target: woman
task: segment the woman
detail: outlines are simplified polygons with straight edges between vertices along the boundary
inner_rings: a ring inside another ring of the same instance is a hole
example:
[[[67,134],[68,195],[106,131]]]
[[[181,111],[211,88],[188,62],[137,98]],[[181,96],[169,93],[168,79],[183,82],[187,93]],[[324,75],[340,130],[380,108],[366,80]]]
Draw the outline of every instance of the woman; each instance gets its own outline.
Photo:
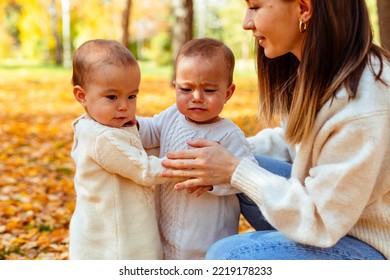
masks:
[[[245,194],[240,197],[242,213],[258,231],[229,237],[214,244],[208,252],[207,259],[390,259],[390,118],[390,54],[373,43],[368,13],[364,0],[246,0],[247,10],[243,25],[244,29],[252,31],[257,43],[257,62],[261,116],[268,121],[279,115],[284,120],[281,128],[263,130],[251,140],[261,154],[275,158],[259,157],[259,166],[245,159],[240,161],[216,143],[200,139],[187,143],[196,149],[171,152],[163,165],[171,169],[163,172],[164,177],[181,176],[194,178],[174,186],[178,190],[205,185],[228,183]],[[284,161],[292,161],[291,178],[288,164]]]

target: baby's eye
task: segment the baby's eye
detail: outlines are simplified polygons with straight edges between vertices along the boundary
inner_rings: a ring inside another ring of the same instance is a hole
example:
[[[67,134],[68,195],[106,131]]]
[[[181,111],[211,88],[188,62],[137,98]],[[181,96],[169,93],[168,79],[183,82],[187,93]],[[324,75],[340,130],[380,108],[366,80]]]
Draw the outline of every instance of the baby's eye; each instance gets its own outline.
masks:
[[[205,89],[205,92],[208,93],[213,93],[217,91],[214,89]]]
[[[117,96],[115,95],[109,95],[105,97],[111,100],[116,100],[117,98]]]
[[[189,88],[179,88],[180,91],[189,92],[191,92],[191,89]]]
[[[136,99],[137,97],[137,95],[131,95],[127,98],[130,99]]]

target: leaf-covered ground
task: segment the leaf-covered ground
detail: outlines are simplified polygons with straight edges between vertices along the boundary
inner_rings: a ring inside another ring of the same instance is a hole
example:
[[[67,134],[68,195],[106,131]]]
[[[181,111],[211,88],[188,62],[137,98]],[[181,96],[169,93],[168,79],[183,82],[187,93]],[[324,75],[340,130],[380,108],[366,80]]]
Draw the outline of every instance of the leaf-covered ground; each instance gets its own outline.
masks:
[[[70,154],[73,136],[70,122],[84,111],[74,99],[70,82],[71,71],[47,67],[0,67],[0,238],[0,259],[68,259],[68,226],[75,204],[75,195],[73,187],[74,166]],[[225,108],[224,116],[229,117],[239,125],[248,136],[254,134],[260,128],[256,122],[257,104],[255,80],[251,79],[236,78],[237,90]],[[174,102],[174,94],[169,85],[169,77],[143,75],[138,106],[138,115],[154,115]],[[242,218],[240,228],[241,232],[252,229]]]

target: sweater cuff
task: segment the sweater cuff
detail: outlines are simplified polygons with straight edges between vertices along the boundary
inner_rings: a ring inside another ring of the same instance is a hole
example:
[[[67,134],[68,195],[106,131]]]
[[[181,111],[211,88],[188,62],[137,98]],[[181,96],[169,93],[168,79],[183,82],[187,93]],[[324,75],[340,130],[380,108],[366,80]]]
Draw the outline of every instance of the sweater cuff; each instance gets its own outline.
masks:
[[[232,176],[231,181],[231,185],[239,190],[240,190],[250,198],[259,206],[263,204],[263,196],[262,192],[277,185],[283,184],[287,180],[284,178],[279,176],[272,173],[261,167],[257,164],[252,161],[248,158],[244,158],[237,167]]]

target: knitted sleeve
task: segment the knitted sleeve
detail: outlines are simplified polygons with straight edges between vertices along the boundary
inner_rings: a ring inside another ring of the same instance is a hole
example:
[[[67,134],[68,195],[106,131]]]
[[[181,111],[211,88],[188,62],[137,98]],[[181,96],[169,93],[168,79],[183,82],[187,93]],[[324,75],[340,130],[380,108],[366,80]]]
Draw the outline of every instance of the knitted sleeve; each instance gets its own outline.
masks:
[[[164,126],[171,124],[171,119],[172,115],[175,111],[176,105],[172,105],[172,106],[162,112],[151,117],[137,117],[137,121],[139,125],[139,132],[143,146],[147,149],[151,149],[155,148],[160,147],[160,140],[162,136],[161,134],[164,129]]]
[[[327,133],[317,137],[317,142],[322,143],[315,149],[302,144],[300,149],[309,149],[304,154],[310,156],[310,161],[316,159],[305,178],[292,178],[288,180],[273,174],[246,159],[241,162],[234,173],[231,181],[232,185],[247,194],[260,208],[266,219],[277,229],[297,242],[322,247],[332,246],[350,231],[367,205],[374,188],[378,175],[381,171],[384,154],[383,147],[389,147],[389,123],[386,111],[376,111],[369,115],[357,116],[355,118],[339,122],[333,127],[327,129]],[[306,163],[306,160],[297,156],[294,164]]]
[[[249,142],[251,150],[254,154],[262,155],[272,157],[272,158],[288,162],[292,162],[295,156],[295,147],[290,145],[285,141],[284,134],[284,129],[281,127],[277,127],[275,128],[267,128],[259,132],[254,136],[248,137],[247,140]]]
[[[163,168],[161,164],[162,159],[154,156],[148,156],[142,147],[141,143],[136,134],[139,133],[129,133],[129,131],[124,131],[120,129],[112,129],[105,131],[96,137],[96,141],[94,155],[94,160],[103,168],[109,172],[117,174],[134,181],[138,184],[146,186],[150,186],[156,184],[166,183],[169,179],[161,177],[160,174]]]

